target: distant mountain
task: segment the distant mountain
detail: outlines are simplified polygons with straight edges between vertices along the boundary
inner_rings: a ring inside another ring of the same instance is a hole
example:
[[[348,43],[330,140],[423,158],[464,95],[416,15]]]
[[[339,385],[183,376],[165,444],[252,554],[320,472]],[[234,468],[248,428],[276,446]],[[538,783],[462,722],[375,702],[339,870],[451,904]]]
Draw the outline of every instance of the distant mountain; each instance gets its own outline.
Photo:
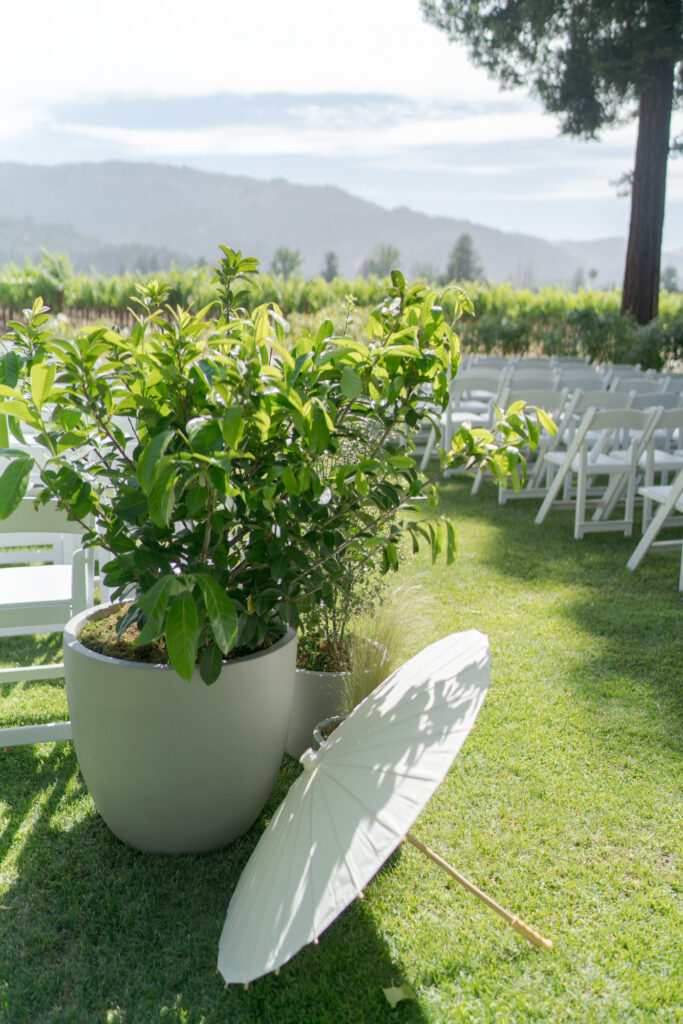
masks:
[[[77,268],[93,266],[109,274],[125,268],[161,269],[175,262],[215,261],[219,242],[258,257],[266,268],[279,245],[300,251],[306,275],[321,271],[327,251],[336,252],[341,273],[356,275],[364,259],[380,244],[391,244],[400,250],[403,270],[413,274],[419,266],[429,265],[441,272],[457,238],[464,232],[471,234],[488,279],[526,286],[548,283],[611,285],[621,281],[625,247],[623,239],[554,243],[527,235],[507,233],[464,220],[430,216],[401,207],[390,211],[331,186],[300,186],[281,179],[263,181],[155,163],[109,162],[44,166],[0,163],[0,260],[34,257],[37,249],[66,250]]]

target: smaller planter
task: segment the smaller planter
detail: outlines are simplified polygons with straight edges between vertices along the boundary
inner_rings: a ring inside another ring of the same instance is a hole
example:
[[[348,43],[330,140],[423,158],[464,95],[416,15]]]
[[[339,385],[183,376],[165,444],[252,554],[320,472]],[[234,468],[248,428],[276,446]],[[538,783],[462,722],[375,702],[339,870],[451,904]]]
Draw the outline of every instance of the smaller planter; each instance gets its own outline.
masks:
[[[121,840],[142,851],[173,854],[203,852],[223,847],[243,834],[255,821],[270,793],[281,763],[291,712],[297,642],[293,629],[267,650],[226,662],[217,681],[207,687],[196,670],[191,680],[182,679],[170,666],[123,661],[90,651],[76,639],[87,618],[109,614],[110,607],[90,609],[72,619],[64,631],[64,656],[67,696],[75,748],[83,778],[104,821]]]
[[[297,760],[313,744],[313,733],[316,726],[321,720],[337,715],[343,709],[347,672],[318,671],[297,668],[295,673],[294,692],[292,703],[292,710],[285,748],[286,753]],[[382,664],[387,664],[389,657],[388,651],[374,640],[367,640],[382,652]]]
[[[313,730],[318,722],[339,712],[343,701],[345,672],[322,672],[297,668],[295,674],[294,689],[289,729],[285,745],[285,753],[298,760],[306,749],[312,746],[313,739]]]

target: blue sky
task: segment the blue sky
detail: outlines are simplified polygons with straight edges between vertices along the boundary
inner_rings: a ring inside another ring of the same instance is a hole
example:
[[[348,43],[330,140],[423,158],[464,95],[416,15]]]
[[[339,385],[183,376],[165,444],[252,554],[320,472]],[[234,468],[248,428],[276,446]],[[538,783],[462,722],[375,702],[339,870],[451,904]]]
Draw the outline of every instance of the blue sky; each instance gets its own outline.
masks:
[[[465,52],[422,21],[417,0],[348,0],[344,3],[262,0],[249,6],[230,0],[118,0],[116,5],[94,5],[91,0],[30,0],[12,7],[5,35],[12,40],[0,65],[0,160],[41,163],[112,159],[150,160],[266,179],[280,177],[302,184],[333,184],[387,207],[405,206],[553,239],[626,236],[629,201],[616,195],[612,182],[632,166],[636,130],[632,124],[608,131],[598,143],[559,137],[556,124],[524,90],[506,92],[467,61]],[[683,248],[683,160],[670,161],[664,248]],[[675,131],[683,131],[683,116],[677,114]]]

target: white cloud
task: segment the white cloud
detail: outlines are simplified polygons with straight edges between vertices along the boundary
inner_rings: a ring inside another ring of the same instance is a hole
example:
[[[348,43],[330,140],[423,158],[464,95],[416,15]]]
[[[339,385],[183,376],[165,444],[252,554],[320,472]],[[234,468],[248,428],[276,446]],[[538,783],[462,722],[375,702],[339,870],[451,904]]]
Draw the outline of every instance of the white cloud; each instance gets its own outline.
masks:
[[[532,110],[461,117],[419,117],[419,110],[411,117],[402,116],[394,123],[349,124],[335,124],[334,109],[331,123],[317,107],[304,112],[303,125],[258,124],[254,125],[235,124],[191,130],[144,129],[70,123],[54,126],[58,131],[74,136],[117,144],[140,156],[171,157],[284,154],[309,155],[332,157],[387,157],[393,153],[454,144],[471,144],[553,138],[556,132],[549,119],[537,117]]]
[[[48,121],[48,113],[40,107],[26,106],[21,105],[15,106],[0,106],[0,141],[8,141],[26,139],[36,132],[40,127]]]

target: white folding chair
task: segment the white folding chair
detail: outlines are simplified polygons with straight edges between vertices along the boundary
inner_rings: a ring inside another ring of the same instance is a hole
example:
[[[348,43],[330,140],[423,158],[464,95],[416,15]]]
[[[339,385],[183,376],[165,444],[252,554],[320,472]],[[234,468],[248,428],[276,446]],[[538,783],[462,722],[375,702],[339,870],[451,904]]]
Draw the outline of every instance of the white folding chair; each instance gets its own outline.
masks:
[[[659,477],[659,484],[666,485],[670,474],[676,474],[683,466],[683,406],[671,409],[662,408],[646,448],[639,460],[639,466],[643,472],[643,491],[655,485],[655,477]],[[648,494],[643,494],[643,532],[645,532],[652,518],[652,502]]]
[[[593,407],[587,410],[566,452],[548,452],[544,460],[554,462],[559,468],[551,482],[535,521],[540,525],[554,505],[566,507],[567,501],[558,502],[558,496],[568,477],[576,477],[576,490],[570,505],[575,511],[574,537],[580,540],[586,532],[619,531],[630,537],[633,529],[638,460],[648,441],[660,413],[659,409],[643,410],[624,409],[598,410]],[[626,489],[624,516],[615,520],[610,518],[624,489]],[[591,520],[587,519],[588,504],[596,506]],[[589,482],[595,482],[596,486],[589,492]],[[606,478],[607,483],[598,485],[598,481]],[[614,453],[620,450],[627,455]]]
[[[440,421],[440,429],[443,446],[446,451],[450,449],[453,436],[463,423],[469,422],[475,427],[490,427],[493,422],[493,408],[505,380],[506,372],[500,369],[482,370],[472,368],[458,374],[451,382],[449,389],[449,404]],[[426,468],[437,440],[436,431],[432,427],[426,444],[420,465],[421,471]]]
[[[656,503],[660,506],[627,563],[627,568],[632,571],[636,569],[650,548],[682,548],[679,580],[679,591],[683,591],[683,538],[656,540],[661,529],[671,527],[683,527],[683,468],[681,468],[671,484],[644,486],[639,489],[643,498]]]
[[[55,561],[50,564],[10,565],[0,567],[0,638],[61,631],[71,617],[94,603],[94,578],[95,548],[83,549],[80,544],[84,530],[81,524],[68,520],[66,513],[51,505],[34,507],[33,499],[24,498],[15,512],[5,520],[0,520],[0,544],[9,536],[21,535],[49,543]],[[71,738],[69,722],[0,729],[0,747]],[[60,663],[0,669],[0,684],[40,679],[63,678],[64,666]],[[42,559],[41,551],[36,551],[37,561]]]

